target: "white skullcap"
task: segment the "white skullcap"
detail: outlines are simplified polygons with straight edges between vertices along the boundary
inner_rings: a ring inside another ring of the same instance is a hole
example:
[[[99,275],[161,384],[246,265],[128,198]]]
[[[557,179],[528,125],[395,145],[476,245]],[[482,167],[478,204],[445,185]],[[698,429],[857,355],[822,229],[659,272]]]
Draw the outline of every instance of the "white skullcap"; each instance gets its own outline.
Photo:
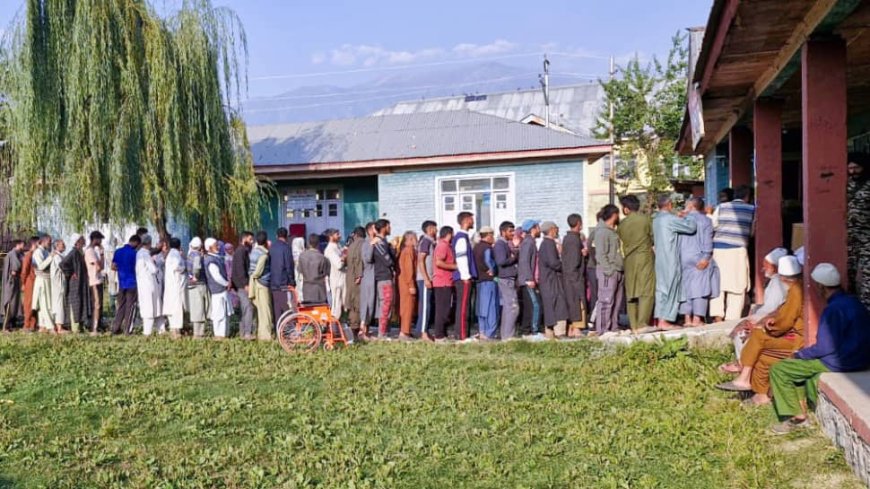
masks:
[[[778,271],[779,275],[787,277],[793,277],[802,274],[802,267],[796,257],[787,255],[780,258],[778,262]]]
[[[79,240],[83,238],[82,234],[75,233],[71,235],[70,240],[70,246],[74,246]]]
[[[780,259],[788,254],[788,252],[785,248],[779,247],[774,249],[765,256],[765,260],[769,263],[774,265],[778,265]]]
[[[835,266],[829,263],[819,263],[814,269],[811,274],[812,279],[816,282],[827,287],[839,287],[841,284],[841,278],[839,273]]]
[[[200,249],[202,246],[202,241],[199,237],[195,237],[191,240],[190,244],[190,248],[196,249]]]
[[[205,247],[206,250],[210,250],[213,246],[217,245],[217,240],[213,238],[207,238],[204,243]]]
[[[796,250],[794,254],[801,266],[805,266],[805,248],[802,246]]]

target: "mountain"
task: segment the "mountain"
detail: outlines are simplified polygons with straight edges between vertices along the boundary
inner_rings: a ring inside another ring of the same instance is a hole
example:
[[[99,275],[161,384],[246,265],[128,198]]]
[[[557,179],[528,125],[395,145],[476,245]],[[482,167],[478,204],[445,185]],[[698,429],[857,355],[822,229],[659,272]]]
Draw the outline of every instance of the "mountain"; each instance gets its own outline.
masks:
[[[326,84],[300,87],[272,97],[255,98],[247,101],[244,108],[245,121],[250,125],[260,125],[361,117],[402,101],[468,94],[481,94],[539,87],[537,74],[534,70],[491,62],[476,64],[471,63],[443,68],[413,69],[390,72],[347,87]],[[551,85],[572,82],[570,78],[551,77]]]

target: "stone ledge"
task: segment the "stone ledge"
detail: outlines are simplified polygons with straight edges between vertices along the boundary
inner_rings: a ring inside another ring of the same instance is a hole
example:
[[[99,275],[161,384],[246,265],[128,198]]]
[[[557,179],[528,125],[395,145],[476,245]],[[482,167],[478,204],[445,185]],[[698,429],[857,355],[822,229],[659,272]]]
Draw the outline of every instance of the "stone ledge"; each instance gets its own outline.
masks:
[[[860,479],[870,487],[870,371],[850,373],[826,373],[822,375],[819,384],[820,396],[816,414],[823,431],[836,445],[843,449],[846,460]]]

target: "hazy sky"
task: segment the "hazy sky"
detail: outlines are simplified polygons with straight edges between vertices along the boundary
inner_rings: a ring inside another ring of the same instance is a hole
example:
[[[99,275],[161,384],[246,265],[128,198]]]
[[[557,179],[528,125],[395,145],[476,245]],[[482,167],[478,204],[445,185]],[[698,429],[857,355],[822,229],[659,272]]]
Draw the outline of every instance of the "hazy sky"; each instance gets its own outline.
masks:
[[[542,52],[549,52],[553,72],[572,75],[577,81],[607,76],[609,55],[621,60],[637,52],[643,58],[666,54],[672,34],[682,29],[705,24],[712,0],[551,0],[540,2],[509,0],[448,0],[428,1],[406,0],[331,0],[311,1],[283,0],[214,0],[215,4],[230,7],[238,13],[246,29],[249,45],[249,95],[256,96],[275,94],[301,86],[330,84],[348,86],[385,73],[493,61],[524,68],[534,73],[540,70]],[[23,0],[0,0],[0,28],[5,28],[23,4]],[[180,0],[151,0],[158,8],[170,10],[180,4]]]

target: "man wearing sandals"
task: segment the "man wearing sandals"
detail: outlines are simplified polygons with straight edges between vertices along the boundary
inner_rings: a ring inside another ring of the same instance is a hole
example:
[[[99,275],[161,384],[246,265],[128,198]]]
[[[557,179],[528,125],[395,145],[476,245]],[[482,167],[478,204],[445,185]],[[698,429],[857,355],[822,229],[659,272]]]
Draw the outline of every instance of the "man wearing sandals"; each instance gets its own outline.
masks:
[[[777,416],[787,419],[773,428],[775,434],[785,434],[809,425],[806,403],[816,404],[818,393],[818,382],[820,374],[826,372],[848,372],[864,370],[870,367],[870,330],[867,326],[870,321],[870,315],[864,305],[855,297],[847,294],[842,290],[840,273],[831,263],[820,263],[812,272],[811,277],[816,291],[827,303],[819,321],[816,344],[797,350],[792,359],[785,359],[773,366],[770,372],[770,380],[774,398],[773,403]]]

